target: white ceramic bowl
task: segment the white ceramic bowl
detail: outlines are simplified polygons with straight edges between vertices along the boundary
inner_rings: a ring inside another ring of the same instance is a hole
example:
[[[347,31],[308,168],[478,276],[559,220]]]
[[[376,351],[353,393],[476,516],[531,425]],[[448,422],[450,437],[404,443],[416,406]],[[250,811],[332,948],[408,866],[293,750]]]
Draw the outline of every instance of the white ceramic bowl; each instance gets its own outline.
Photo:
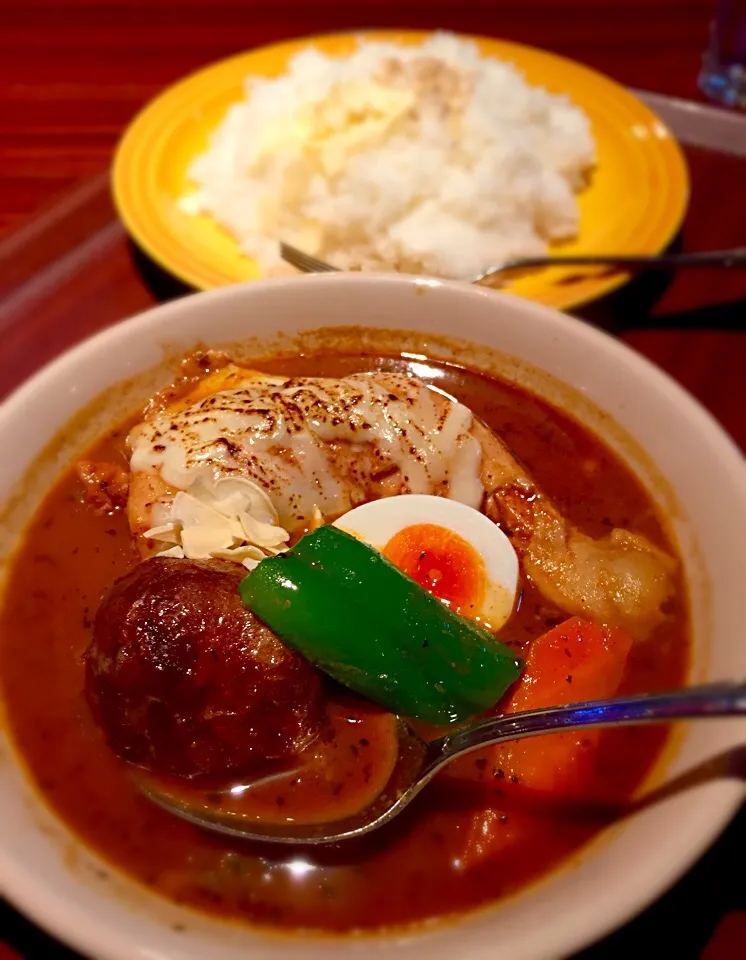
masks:
[[[104,390],[117,402],[135,404],[142,396],[148,378],[135,379],[127,389],[108,389],[162,361],[163,351],[254,337],[262,340],[324,326],[348,325],[416,331],[417,353],[442,353],[447,350],[439,337],[453,335],[506,353],[505,368],[554,399],[563,396],[577,415],[620,449],[671,516],[687,568],[696,634],[693,680],[746,677],[746,648],[743,631],[743,573],[746,568],[746,487],[742,457],[706,412],[665,375],[624,346],[587,325],[528,302],[462,285],[392,276],[338,274],[254,283],[197,295],[149,311],[88,340],[41,371],[0,408],[0,503],[4,502],[37,454],[76,411]],[[124,879],[100,881],[94,858],[55,820],[27,784],[6,742],[0,767],[0,892],[52,933],[98,960],[277,960],[284,957],[325,960],[341,953],[367,959],[380,956],[507,960],[563,957],[625,922],[678,878],[716,837],[743,798],[742,783],[714,779],[682,792],[632,818],[586,850],[577,861],[505,903],[439,929],[403,939],[334,942],[276,938],[198,917],[165,903]],[[740,721],[713,721],[693,726],[682,736],[665,772],[672,777],[743,741],[746,725]],[[41,492],[49,476],[27,477],[25,483]],[[13,522],[5,530],[5,550],[14,535]],[[573,386],[566,390],[553,377]]]

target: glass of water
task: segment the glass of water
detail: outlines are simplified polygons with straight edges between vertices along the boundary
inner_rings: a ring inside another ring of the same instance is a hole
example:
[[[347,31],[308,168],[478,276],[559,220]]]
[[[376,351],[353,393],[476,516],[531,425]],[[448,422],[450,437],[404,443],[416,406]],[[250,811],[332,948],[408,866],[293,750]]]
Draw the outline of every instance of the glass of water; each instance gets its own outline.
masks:
[[[711,25],[710,42],[703,58],[703,64],[699,79],[700,89],[708,96],[726,105],[746,108],[746,0],[718,0],[715,18]]]

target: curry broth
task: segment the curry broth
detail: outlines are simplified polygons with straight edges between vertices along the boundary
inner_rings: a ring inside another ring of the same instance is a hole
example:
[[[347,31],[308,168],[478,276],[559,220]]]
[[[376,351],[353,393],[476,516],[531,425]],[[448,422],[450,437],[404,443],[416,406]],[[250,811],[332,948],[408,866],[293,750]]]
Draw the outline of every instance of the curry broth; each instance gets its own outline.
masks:
[[[593,837],[638,787],[665,744],[666,732],[659,728],[631,728],[603,733],[591,793],[604,803],[554,806],[520,802],[489,775],[471,783],[440,777],[398,820],[369,839],[332,848],[273,848],[212,836],[166,814],[138,794],[123,763],[107,749],[84,701],[82,655],[89,642],[92,618],[104,592],[137,558],[122,511],[98,516],[84,503],[78,479],[71,468],[62,477],[36,513],[12,567],[0,620],[0,674],[12,734],[35,782],[51,806],[87,844],[125,872],[167,897],[207,912],[276,927],[338,933],[405,925],[464,912],[514,892],[541,876]],[[600,536],[611,526],[629,527],[672,550],[648,496],[630,472],[601,442],[560,411],[518,388],[456,366],[391,358],[327,354],[277,359],[256,365],[268,372],[299,376],[338,376],[369,369],[408,370],[467,404],[503,437],[564,514],[590,534]],[[637,645],[627,665],[625,691],[671,688],[684,683],[689,659],[689,632],[684,591],[680,585],[666,621],[647,642]],[[531,640],[566,617],[528,587],[501,638],[524,652]],[[125,463],[126,424],[95,444],[87,458]],[[481,772],[479,755],[468,759]]]

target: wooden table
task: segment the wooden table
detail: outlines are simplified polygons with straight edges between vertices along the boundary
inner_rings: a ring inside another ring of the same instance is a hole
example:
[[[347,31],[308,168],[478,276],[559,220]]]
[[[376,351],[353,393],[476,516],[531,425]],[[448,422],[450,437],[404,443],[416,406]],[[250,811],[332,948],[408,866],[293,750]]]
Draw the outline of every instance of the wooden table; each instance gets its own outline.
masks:
[[[87,334],[157,301],[185,291],[132,250],[112,212],[104,173],[120,133],[138,108],[171,81],[212,60],[259,44],[301,34],[357,27],[439,27],[489,34],[540,46],[583,61],[632,86],[696,100],[696,78],[714,0],[465,0],[380,0],[369,2],[278,0],[261,4],[255,0],[0,0],[0,396],[54,354]],[[742,446],[746,444],[746,324],[746,271],[728,274],[711,271],[640,282],[581,312],[590,321],[605,326],[665,368],[703,402]],[[588,953],[585,960],[638,955],[694,960],[709,940],[706,960],[734,960],[746,956],[746,893],[738,866],[746,832],[743,816],[692,873],[642,918]],[[693,186],[692,205],[678,243],[686,250],[746,244],[746,160],[688,150]],[[0,909],[0,935],[31,960],[61,960],[69,955],[7,907]],[[717,938],[710,940],[725,912],[731,916]]]
[[[0,230],[12,228],[78,181],[105,168],[121,130],[143,104],[167,84],[210,61],[256,45],[298,35],[346,28],[399,26],[431,28],[441,27],[494,35],[539,46],[573,57],[604,71],[625,84],[689,98],[697,96],[696,77],[714,0],[473,0],[347,0],[271,0],[79,0],[0,0]]]

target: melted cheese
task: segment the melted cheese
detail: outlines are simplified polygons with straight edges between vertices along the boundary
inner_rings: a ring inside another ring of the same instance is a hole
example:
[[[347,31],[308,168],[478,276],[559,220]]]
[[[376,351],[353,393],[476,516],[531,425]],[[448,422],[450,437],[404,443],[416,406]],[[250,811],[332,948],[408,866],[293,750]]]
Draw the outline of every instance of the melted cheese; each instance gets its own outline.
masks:
[[[427,388],[423,382],[407,376],[381,373],[356,375],[343,379],[297,378],[278,385],[278,379],[255,377],[250,386],[221,390],[183,409],[167,410],[135,428],[129,436],[132,473],[157,474],[168,487],[178,491],[188,490],[198,478],[244,477],[268,494],[282,527],[290,532],[308,526],[319,513],[326,518],[332,518],[373,497],[374,477],[396,472],[398,493],[440,493],[478,509],[484,492],[480,480],[481,446],[470,433],[473,418],[470,409]]]

